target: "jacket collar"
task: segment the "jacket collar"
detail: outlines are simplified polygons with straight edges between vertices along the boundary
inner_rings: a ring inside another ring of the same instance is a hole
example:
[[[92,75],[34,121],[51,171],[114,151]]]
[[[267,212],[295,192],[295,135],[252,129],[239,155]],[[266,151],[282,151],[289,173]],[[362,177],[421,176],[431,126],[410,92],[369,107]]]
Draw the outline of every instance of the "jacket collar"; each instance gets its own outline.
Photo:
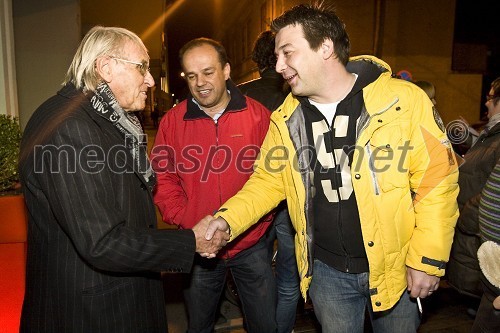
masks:
[[[245,110],[247,108],[247,104],[245,96],[241,92],[232,81],[230,78],[226,82],[226,87],[230,94],[230,101],[223,113],[230,112],[236,112]],[[184,120],[191,120],[205,118],[210,118],[194,101],[194,99],[190,93],[187,99],[187,111],[184,116]]]
[[[349,60],[347,67],[351,66],[359,62],[370,63],[378,68],[380,72],[387,72],[391,73],[392,71],[390,67],[387,63],[380,59],[374,56],[366,55],[362,55],[358,56],[350,57]]]
[[[492,127],[491,126],[487,132],[486,136],[492,136],[497,134],[500,133],[500,122],[496,122]]]
[[[90,118],[101,128],[106,126],[111,123],[98,115],[94,110],[90,102],[90,98],[89,93],[85,93],[80,89],[77,89],[72,83],[68,83],[59,90],[58,94],[70,100],[73,100],[75,105],[76,106],[83,108]],[[121,139],[122,138],[118,130],[114,130],[112,131],[106,131],[106,133],[114,136]]]
[[[68,83],[59,90],[56,94],[73,101],[74,108],[70,108],[69,110],[76,110],[79,112],[78,108],[81,107],[97,126],[102,129],[103,135],[108,136],[114,136],[114,142],[124,143],[124,138],[116,128],[108,121],[96,113],[92,107],[90,102],[90,98],[88,94],[84,93],[81,89],[77,89],[72,83]],[[127,158],[122,154],[117,154],[116,158],[118,162],[128,166],[128,170],[132,170],[144,185],[148,186],[149,185],[141,174],[137,170],[131,158]],[[147,191],[150,196],[152,197],[151,191]]]
[[[376,80],[382,73],[388,71],[384,67],[372,61],[365,59],[354,61],[349,61],[346,67],[348,72],[356,74],[357,78],[354,85],[349,93],[345,97],[341,102],[347,101],[359,92],[363,90],[367,86]],[[299,97],[298,98],[302,105],[307,107],[311,107],[311,103],[307,97]]]
[[[359,75],[350,93],[346,97],[347,100],[352,95],[357,93],[376,80],[382,73],[387,72],[386,68],[370,59],[362,58],[358,60],[353,60],[349,61],[346,67],[347,71]]]
[[[389,84],[392,77],[391,67],[383,61],[373,56],[362,55],[350,58],[347,68],[351,71],[358,74],[359,76],[358,80],[362,82],[363,96],[365,105],[370,105],[370,109],[365,110],[371,115],[380,113],[387,109],[399,101],[398,94],[395,90],[394,92]],[[406,81],[402,80],[400,80],[404,84],[408,83]]]

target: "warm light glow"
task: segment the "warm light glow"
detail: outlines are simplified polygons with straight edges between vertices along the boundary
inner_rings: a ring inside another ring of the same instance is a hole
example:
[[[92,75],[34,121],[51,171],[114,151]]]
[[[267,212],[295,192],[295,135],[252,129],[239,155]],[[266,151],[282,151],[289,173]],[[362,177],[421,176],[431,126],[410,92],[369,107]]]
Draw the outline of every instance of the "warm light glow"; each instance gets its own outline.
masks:
[[[164,13],[157,18],[141,35],[141,39],[145,40],[146,39],[157,30],[158,27],[161,26],[163,27],[163,24],[174,11],[186,0],[179,0],[175,2],[170,6],[170,7],[166,9]]]
[[[180,75],[181,77],[185,77],[185,73],[183,72],[181,72]]]
[[[218,22],[222,22],[222,14],[223,4],[223,0],[215,0],[214,3],[214,21],[213,19],[214,24],[214,28],[216,28]]]

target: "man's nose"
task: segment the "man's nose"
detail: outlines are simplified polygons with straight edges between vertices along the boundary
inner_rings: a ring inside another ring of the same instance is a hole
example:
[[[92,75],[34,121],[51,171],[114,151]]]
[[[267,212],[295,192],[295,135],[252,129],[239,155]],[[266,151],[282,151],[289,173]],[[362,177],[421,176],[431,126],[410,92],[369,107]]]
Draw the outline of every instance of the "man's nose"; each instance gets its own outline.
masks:
[[[198,86],[202,86],[204,85],[206,81],[203,76],[204,75],[201,75],[197,77],[196,80],[196,85]]]
[[[285,70],[287,66],[286,65],[284,59],[285,58],[281,55],[278,55],[277,58],[277,60],[275,68],[276,72],[281,73]]]
[[[147,86],[151,88],[152,87],[156,84],[155,83],[154,79],[149,71],[147,71],[146,76],[145,74],[144,80]]]

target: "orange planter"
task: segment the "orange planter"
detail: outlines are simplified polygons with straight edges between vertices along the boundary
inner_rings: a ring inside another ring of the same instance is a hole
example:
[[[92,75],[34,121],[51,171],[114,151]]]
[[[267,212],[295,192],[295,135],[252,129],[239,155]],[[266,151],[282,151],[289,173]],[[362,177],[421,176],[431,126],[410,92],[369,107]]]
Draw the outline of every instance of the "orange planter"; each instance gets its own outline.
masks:
[[[24,293],[25,283],[26,243],[27,237],[27,214],[24,202],[24,197],[21,195],[13,195],[11,196],[0,196],[0,333],[19,332],[19,324]]]

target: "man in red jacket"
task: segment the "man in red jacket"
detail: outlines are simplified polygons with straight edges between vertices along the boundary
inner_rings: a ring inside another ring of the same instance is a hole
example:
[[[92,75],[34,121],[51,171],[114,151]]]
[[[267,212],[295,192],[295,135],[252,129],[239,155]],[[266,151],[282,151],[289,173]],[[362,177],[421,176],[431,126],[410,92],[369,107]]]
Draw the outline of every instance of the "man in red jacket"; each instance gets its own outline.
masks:
[[[187,43],[180,49],[180,59],[191,95],[172,109],[162,118],[151,155],[152,165],[158,176],[158,182],[154,195],[154,199],[166,223],[178,225],[182,229],[191,228],[203,217],[214,212],[228,199],[240,190],[252,172],[253,163],[269,127],[270,111],[258,102],[242,94],[230,79],[230,67],[224,47],[216,41],[205,38],[198,38]],[[275,314],[276,291],[273,274],[264,237],[271,221],[271,217],[265,217],[236,241],[220,251],[215,259],[207,259],[197,255],[188,286],[184,292],[189,318],[188,332],[213,332],[217,307],[224,285],[227,269],[231,270],[240,298],[248,332],[264,333],[276,331]]]

